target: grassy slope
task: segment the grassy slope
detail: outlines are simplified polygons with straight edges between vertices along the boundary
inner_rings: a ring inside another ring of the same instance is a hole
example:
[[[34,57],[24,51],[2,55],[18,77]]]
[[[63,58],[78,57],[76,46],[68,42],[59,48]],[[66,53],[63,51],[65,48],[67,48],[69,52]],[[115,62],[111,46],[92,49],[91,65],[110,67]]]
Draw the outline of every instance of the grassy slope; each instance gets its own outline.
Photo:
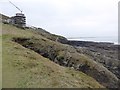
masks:
[[[31,31],[19,29],[13,26],[3,24],[3,29],[2,27],[3,33],[2,39],[3,43],[2,45],[3,49],[3,83],[3,87],[22,87],[20,88],[29,87],[35,88],[44,87],[83,87],[93,87],[95,88],[102,87],[101,85],[92,78],[86,75],[81,72],[75,71],[71,69],[60,66],[36,53],[33,51],[23,47],[20,45],[16,43],[11,40],[14,37],[33,37],[33,36],[41,38],[43,36],[38,36],[31,32]]]
[[[28,30],[32,32],[34,36],[26,38],[24,37],[16,37],[15,36],[14,41],[19,43],[25,47],[35,51],[35,52],[39,53],[43,56],[48,58],[53,61],[61,65],[71,67],[71,66],[78,70],[79,70],[94,78],[101,84],[105,86],[106,87],[111,88],[111,87],[115,88],[118,87],[118,80],[114,74],[112,73],[106,68],[101,64],[96,62],[85,55],[77,52],[75,48],[71,46],[66,44],[62,44],[57,42],[52,41],[43,37],[41,37],[41,33],[39,36],[38,33],[37,34],[35,30],[34,30]]]
[[[2,36],[0,34],[0,90],[2,87]]]
[[[0,89],[2,89],[2,24],[0,22]],[[1,19],[1,15],[0,13],[0,17]]]

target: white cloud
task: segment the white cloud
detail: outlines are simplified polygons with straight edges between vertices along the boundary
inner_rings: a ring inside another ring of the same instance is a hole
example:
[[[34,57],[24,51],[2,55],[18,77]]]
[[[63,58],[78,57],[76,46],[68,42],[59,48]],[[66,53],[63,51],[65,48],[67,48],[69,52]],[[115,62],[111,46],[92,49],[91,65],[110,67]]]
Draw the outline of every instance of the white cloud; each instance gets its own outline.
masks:
[[[64,35],[68,37],[77,36],[81,36],[81,35],[85,36],[89,35],[93,36],[96,35],[100,35],[102,36],[103,34],[116,35],[117,30],[118,8],[118,1],[120,0],[10,0],[22,9],[27,17],[27,23],[33,25],[42,27],[53,33]],[[8,3],[8,0],[1,0],[0,2],[2,2],[2,12],[5,14],[10,15],[10,16],[15,14],[18,10]]]

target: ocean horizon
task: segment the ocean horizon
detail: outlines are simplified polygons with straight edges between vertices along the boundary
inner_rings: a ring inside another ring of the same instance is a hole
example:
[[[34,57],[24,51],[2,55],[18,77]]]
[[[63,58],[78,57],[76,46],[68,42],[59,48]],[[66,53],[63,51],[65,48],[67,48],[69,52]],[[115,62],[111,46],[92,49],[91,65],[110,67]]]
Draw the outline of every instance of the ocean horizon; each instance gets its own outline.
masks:
[[[86,41],[99,42],[105,42],[109,43],[107,42],[111,43],[118,44],[118,37],[116,36],[112,36],[108,37],[70,37],[66,39],[70,40],[81,41]]]

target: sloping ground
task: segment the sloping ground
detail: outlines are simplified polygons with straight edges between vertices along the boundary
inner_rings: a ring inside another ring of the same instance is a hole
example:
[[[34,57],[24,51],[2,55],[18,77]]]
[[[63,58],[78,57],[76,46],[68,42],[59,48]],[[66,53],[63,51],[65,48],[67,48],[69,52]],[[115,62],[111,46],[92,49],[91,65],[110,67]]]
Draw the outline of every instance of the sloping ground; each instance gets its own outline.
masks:
[[[118,78],[106,68],[101,64],[94,61],[86,56],[82,54],[77,53],[77,52],[72,46],[66,45],[65,45],[51,41],[48,40],[43,38],[39,39],[35,37],[29,38],[23,38],[17,37],[19,38],[15,38],[12,40],[18,43],[19,43],[25,47],[30,49],[40,54],[45,57],[50,59],[52,61],[59,64],[59,65],[67,67],[71,67],[75,69],[83,72],[89,75],[94,78],[103,85],[107,87],[108,88],[114,88],[118,87]]]
[[[90,44],[88,47],[81,47],[83,48],[79,47],[76,47],[76,50],[80,53],[82,53],[88,56],[90,57],[88,58],[91,58],[95,61],[100,63],[109,70],[116,75],[116,78],[117,76],[120,80],[120,58],[118,58],[118,54],[120,54],[118,48],[118,46],[116,45],[104,45],[103,48],[101,44],[98,48],[97,45],[91,46],[90,48]]]
[[[29,30],[27,30],[19,29],[13,26],[5,24],[4,23],[2,28],[3,32],[2,34],[3,34],[2,38],[3,44],[2,42],[2,47],[3,53],[2,51],[3,57],[2,65],[3,63],[3,76],[2,87],[5,88],[28,88],[32,87],[33,88],[52,87],[64,87],[68,88],[72,87],[87,88],[102,88],[103,86],[99,84],[96,80],[83,73],[79,71],[75,71],[74,69],[66,68],[68,67],[63,67],[58,65],[46,58],[37,53],[32,50],[28,49],[17,43],[13,41],[12,42],[13,38],[32,38],[33,36],[38,39],[46,40],[50,42],[52,42],[45,38],[44,38],[40,35],[33,33],[33,31]],[[42,43],[41,41],[40,43]],[[57,44],[59,44],[58,42]],[[46,43],[47,45],[47,42]]]
[[[0,13],[0,17],[2,17],[2,19],[6,20],[10,18],[10,17],[7,16]]]
[[[0,34],[0,90],[2,87],[2,36]]]
[[[119,85],[118,85],[120,88],[120,83],[119,83],[120,81],[120,57],[119,59],[120,53],[120,45],[118,45],[111,43],[103,42],[105,43],[101,42],[92,42],[88,41],[90,42],[86,41],[68,41],[68,45],[69,44],[75,47],[78,53],[81,53],[87,56],[96,62],[100,63],[111,72],[119,79],[118,83]]]
[[[3,34],[6,33],[10,34],[12,36],[11,39],[14,42],[16,42],[27,48],[28,48],[36,52],[44,57],[45,57],[54,62],[62,66],[69,67],[71,67],[79,71],[81,71],[92,77],[96,80],[103,85],[108,88],[114,88],[118,87],[118,81],[117,77],[113,74],[107,69],[102,65],[98,63],[97,63],[93,60],[92,60],[88,57],[82,54],[78,53],[74,47],[68,45],[62,44],[58,42],[55,42],[50,39],[44,38],[47,36],[43,37],[40,33],[40,32],[38,33],[37,34],[35,30],[28,29],[24,30],[9,26],[10,25],[4,25],[6,26],[2,28],[6,31],[4,31]]]
[[[68,41],[65,37],[53,34],[52,34],[41,28],[38,28],[34,30],[34,33],[40,34],[42,36],[53,41],[58,41],[56,42],[64,43],[64,44],[68,42]]]
[[[0,23],[0,89],[2,89],[2,24]],[[1,15],[0,15],[0,19],[1,19]],[[2,22],[0,21],[0,22]]]

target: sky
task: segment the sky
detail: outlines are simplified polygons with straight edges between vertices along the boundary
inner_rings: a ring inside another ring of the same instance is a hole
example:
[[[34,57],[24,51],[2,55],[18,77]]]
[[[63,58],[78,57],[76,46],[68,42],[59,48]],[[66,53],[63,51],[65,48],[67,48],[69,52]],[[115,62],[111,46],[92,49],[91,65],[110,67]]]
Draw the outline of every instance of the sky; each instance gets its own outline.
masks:
[[[26,16],[26,21],[28,25],[32,25],[38,27],[40,27],[54,34],[63,35],[61,36],[70,37],[100,37],[113,36],[117,36],[118,34],[118,1],[120,0],[9,0],[11,1],[21,9]],[[10,16],[13,16],[16,15],[14,14],[19,12],[14,6],[10,4],[8,0],[0,0],[0,13]]]

